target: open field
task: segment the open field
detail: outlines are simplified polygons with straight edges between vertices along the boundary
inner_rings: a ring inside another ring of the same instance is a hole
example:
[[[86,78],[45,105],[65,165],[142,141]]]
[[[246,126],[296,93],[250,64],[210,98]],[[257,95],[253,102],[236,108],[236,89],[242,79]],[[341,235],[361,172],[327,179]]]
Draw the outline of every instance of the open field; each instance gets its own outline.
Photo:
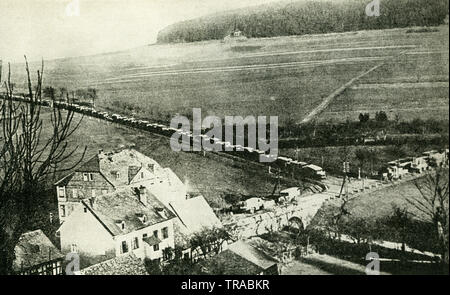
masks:
[[[420,178],[415,181],[409,181],[403,182],[378,190],[372,192],[353,199],[349,203],[349,208],[352,213],[353,214],[359,217],[368,218],[377,218],[389,216],[393,211],[393,207],[404,208],[410,212],[414,218],[423,219],[427,218],[424,213],[418,210],[406,200],[413,198],[421,198],[421,195],[418,189],[415,185],[416,182],[422,187],[424,187],[426,182],[425,178]],[[443,176],[444,177],[448,177],[448,168]]]
[[[410,120],[416,118],[426,119],[439,118],[448,120],[449,102],[449,86],[448,65],[449,55],[448,51],[441,51],[435,50],[427,52],[420,51],[407,53],[390,63],[381,67],[361,79],[359,83],[350,88],[342,95],[336,98],[322,114],[319,120],[330,120],[334,121],[357,120],[360,112],[369,113],[373,118],[377,111],[385,110],[389,119]]]
[[[212,41],[184,44],[152,45],[116,53],[51,61],[46,62],[45,83],[56,87],[65,87],[70,90],[89,87],[97,88],[100,96],[96,103],[98,108],[115,112],[132,114],[144,118],[168,121],[175,113],[192,114],[192,107],[201,107],[204,115],[267,115],[278,116],[281,123],[287,120],[299,122],[322,102],[324,98],[356,76],[392,57],[404,53],[378,69],[363,77],[354,87],[332,101],[326,110],[317,116],[317,120],[356,120],[360,111],[373,112],[388,108],[390,117],[398,113],[403,120],[419,117],[428,118],[432,116],[448,120],[448,26],[440,26],[437,32],[407,33],[408,29],[400,29],[303,36],[251,39],[241,42]],[[378,87],[371,84],[390,83],[413,83],[418,82],[442,83],[433,88],[420,84],[412,87]],[[14,65],[13,72],[18,87],[24,87],[21,65]],[[369,83],[373,87],[363,87]]]
[[[423,251],[429,251],[435,253],[440,253],[434,242],[436,238],[434,225],[429,221],[430,217],[418,209],[407,200],[417,199],[424,200],[415,184],[416,183],[423,189],[428,185],[425,178],[420,178],[414,181],[410,181],[402,182],[392,186],[365,194],[351,200],[348,209],[352,216],[372,220],[381,220],[393,215],[394,208],[406,209],[413,221],[409,226],[406,235],[406,242],[408,246]],[[390,228],[383,231],[383,239],[387,241],[402,242],[398,237],[395,237],[395,230]],[[441,177],[448,178],[448,168]]]

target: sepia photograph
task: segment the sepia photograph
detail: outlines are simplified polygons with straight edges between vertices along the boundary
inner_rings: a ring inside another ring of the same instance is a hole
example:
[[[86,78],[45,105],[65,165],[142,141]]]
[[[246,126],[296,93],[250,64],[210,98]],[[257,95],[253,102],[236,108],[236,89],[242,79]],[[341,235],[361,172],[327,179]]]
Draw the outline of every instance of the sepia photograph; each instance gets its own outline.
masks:
[[[276,292],[278,277],[342,275],[358,276],[449,275],[449,0],[0,0],[0,276],[148,276],[153,283],[174,276],[173,290],[212,294],[241,291]]]

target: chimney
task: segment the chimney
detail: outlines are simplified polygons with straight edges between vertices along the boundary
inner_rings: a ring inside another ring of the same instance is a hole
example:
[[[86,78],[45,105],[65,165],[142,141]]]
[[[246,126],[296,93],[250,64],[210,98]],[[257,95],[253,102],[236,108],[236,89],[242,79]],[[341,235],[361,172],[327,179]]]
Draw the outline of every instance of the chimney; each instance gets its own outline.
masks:
[[[143,186],[141,185],[138,189],[138,195],[139,201],[145,205],[146,207],[147,205],[147,189]]]

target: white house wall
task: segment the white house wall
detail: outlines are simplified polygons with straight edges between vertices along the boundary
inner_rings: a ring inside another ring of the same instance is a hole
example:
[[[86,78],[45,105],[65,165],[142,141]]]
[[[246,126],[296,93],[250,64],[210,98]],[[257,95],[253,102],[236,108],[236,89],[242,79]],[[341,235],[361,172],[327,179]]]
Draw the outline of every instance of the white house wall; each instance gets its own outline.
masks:
[[[90,211],[84,212],[84,206],[79,206],[66,220],[62,225],[60,229],[61,249],[63,253],[67,253],[71,251],[71,246],[74,244],[79,252],[85,254],[93,256],[101,255],[105,255],[111,252],[114,253],[114,241],[112,236],[92,214]]]

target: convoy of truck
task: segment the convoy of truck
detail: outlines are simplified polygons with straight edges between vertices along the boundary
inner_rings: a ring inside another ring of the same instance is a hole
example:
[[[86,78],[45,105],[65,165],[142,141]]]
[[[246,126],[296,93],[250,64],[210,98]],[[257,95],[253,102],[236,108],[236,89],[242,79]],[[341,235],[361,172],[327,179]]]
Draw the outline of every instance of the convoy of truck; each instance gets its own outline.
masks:
[[[191,132],[176,128],[169,127],[160,123],[153,123],[146,120],[138,119],[117,114],[111,114],[107,112],[98,111],[91,107],[68,103],[63,101],[53,101],[46,99],[41,99],[38,103],[44,106],[60,108],[74,111],[89,116],[116,123],[170,137],[176,132],[180,134],[189,137],[191,141],[191,147],[195,141],[202,140],[209,140],[212,144],[233,149],[230,151],[226,151],[226,153],[253,161],[258,162],[261,155],[268,157],[274,157],[274,161],[266,164],[274,168],[282,169],[293,173],[302,177],[318,180],[326,178],[326,174],[321,167],[303,162],[300,162],[284,156],[280,156],[266,155],[265,152],[251,147],[245,147],[238,145],[234,145],[228,142],[216,138],[212,138],[206,135],[206,130],[202,130],[202,134],[194,136]],[[29,102],[29,98],[24,95],[21,96],[17,95],[13,97],[13,100]]]

